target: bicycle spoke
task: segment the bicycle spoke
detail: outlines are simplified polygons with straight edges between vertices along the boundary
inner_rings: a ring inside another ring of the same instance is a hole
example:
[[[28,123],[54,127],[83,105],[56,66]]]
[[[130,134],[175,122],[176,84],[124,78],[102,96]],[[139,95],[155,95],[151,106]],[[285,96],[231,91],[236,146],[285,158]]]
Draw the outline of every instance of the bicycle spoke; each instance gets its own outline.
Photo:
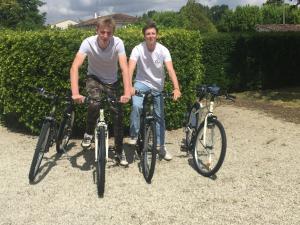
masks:
[[[226,138],[224,129],[219,122],[214,122],[217,124],[209,124],[206,129],[203,128],[204,124],[201,125],[198,132],[196,142],[194,148],[193,157],[197,171],[201,174],[205,176],[210,176],[217,172],[223,162],[225,156],[226,146]],[[206,130],[206,134],[204,136],[204,130]],[[205,136],[205,140],[204,139]],[[205,141],[205,145],[204,144]]]

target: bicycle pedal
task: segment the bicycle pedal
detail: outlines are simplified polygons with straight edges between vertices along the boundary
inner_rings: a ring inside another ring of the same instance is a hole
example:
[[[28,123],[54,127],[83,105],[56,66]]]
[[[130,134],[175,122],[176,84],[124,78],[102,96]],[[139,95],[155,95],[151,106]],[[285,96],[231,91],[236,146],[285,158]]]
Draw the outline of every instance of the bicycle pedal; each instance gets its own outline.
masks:
[[[140,161],[141,159],[141,155],[137,154],[134,155],[134,160]]]
[[[181,145],[180,147],[180,151],[184,152],[188,152],[188,147],[185,145]]]

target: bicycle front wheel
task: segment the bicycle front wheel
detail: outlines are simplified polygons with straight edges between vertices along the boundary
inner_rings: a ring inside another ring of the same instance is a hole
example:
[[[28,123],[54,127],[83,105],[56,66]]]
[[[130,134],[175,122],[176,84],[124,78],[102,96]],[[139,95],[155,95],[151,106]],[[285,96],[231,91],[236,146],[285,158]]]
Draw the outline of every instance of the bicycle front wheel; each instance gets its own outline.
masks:
[[[151,183],[151,180],[153,176],[155,168],[157,151],[156,148],[157,143],[156,138],[156,129],[155,122],[153,121],[147,124],[146,124],[144,132],[145,132],[144,138],[144,145],[142,153],[142,169],[143,175],[147,183]]]
[[[98,146],[96,150],[97,151],[96,168],[97,180],[97,184],[98,196],[102,198],[104,194],[105,184],[105,174],[106,156],[106,152],[105,143],[106,145],[105,138],[105,130],[104,128],[100,128],[98,135],[98,140],[97,142]]]
[[[60,124],[57,137],[56,140],[56,149],[57,153],[61,153],[65,152],[67,146],[71,136],[72,132],[73,125],[74,123],[75,113],[73,110],[71,113],[67,113],[64,117]]]
[[[29,173],[29,181],[32,182],[33,182],[37,174],[43,158],[45,152],[49,151],[50,137],[51,123],[47,121],[43,125],[40,133],[35,151],[33,157]]]
[[[226,136],[224,128],[220,122],[216,119],[213,120],[208,122],[207,121],[206,130],[204,126],[204,122],[201,124],[197,132],[197,135],[194,143],[193,154],[193,160],[197,171],[202,175],[206,177],[209,177],[215,174],[220,168],[224,160],[226,152]]]

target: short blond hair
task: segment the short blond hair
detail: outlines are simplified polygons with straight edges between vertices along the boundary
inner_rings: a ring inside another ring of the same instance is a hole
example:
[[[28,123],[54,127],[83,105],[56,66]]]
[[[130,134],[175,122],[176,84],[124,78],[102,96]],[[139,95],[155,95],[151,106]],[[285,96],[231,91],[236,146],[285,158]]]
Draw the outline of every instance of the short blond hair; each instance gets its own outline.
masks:
[[[104,18],[99,18],[97,21],[96,28],[99,29],[101,27],[111,27],[114,33],[116,26],[116,24],[113,18],[111,17],[106,17]]]

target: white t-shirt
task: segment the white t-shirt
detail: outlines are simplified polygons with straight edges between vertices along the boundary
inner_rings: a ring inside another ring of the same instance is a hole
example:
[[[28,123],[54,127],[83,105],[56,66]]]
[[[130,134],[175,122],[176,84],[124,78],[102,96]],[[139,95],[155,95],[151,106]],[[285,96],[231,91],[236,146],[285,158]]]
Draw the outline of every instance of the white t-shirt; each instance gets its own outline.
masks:
[[[101,49],[97,41],[97,35],[86,38],[83,42],[80,47],[79,52],[88,55],[88,75],[95,75],[103,82],[109,84],[113,83],[117,81],[118,61],[118,56],[123,54],[126,55],[124,46],[123,42],[120,38],[113,36],[111,39],[108,47],[104,49]]]
[[[156,44],[154,51],[150,52],[147,47],[145,42],[143,42],[133,48],[130,59],[137,62],[137,72],[135,81],[138,81],[142,83],[155,90],[162,91],[164,86],[165,77],[164,68],[164,62],[172,61],[170,53],[168,49],[164,46],[159,43]]]

